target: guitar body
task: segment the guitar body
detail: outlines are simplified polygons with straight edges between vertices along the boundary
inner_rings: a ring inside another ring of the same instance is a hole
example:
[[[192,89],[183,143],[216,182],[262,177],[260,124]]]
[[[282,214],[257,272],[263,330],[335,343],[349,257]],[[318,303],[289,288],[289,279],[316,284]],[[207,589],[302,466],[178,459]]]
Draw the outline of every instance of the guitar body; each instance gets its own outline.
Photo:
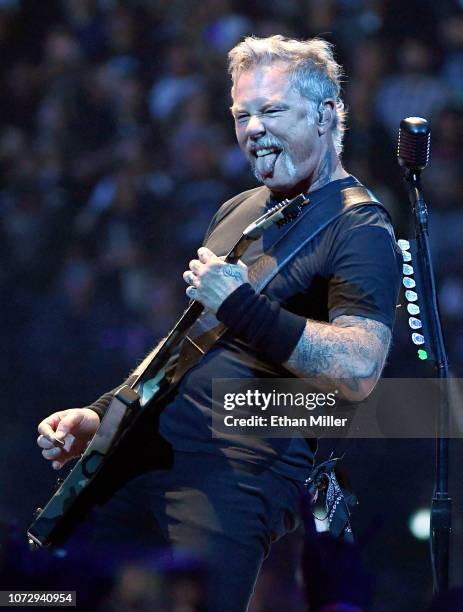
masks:
[[[95,505],[104,503],[131,478],[154,469],[168,469],[172,464],[172,454],[171,447],[158,433],[159,416],[170,393],[162,393],[154,398],[144,406],[140,406],[138,394],[127,386],[123,386],[116,394],[110,404],[98,430],[81,456],[66,478],[59,485],[56,491],[44,508],[38,510],[34,521],[29,527],[27,533],[30,543],[37,547],[52,548],[63,544],[75,528],[88,514]]]

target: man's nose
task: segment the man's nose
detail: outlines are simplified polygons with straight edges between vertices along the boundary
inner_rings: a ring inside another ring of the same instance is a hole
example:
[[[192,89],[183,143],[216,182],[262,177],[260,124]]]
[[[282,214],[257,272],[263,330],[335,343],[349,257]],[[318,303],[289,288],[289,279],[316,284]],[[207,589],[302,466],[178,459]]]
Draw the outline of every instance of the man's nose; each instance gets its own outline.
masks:
[[[256,115],[252,115],[249,120],[247,126],[246,132],[248,137],[254,139],[264,134],[266,130],[264,124],[260,118]]]

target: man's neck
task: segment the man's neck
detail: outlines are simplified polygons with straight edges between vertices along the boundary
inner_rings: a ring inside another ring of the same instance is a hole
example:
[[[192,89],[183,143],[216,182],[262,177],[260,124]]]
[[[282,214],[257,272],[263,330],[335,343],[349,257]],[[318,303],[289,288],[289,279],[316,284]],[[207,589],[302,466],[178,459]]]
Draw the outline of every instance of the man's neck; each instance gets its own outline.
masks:
[[[344,169],[338,156],[331,151],[327,150],[319,165],[318,170],[307,191],[309,192],[317,190],[323,187],[333,181],[348,177],[349,175]]]

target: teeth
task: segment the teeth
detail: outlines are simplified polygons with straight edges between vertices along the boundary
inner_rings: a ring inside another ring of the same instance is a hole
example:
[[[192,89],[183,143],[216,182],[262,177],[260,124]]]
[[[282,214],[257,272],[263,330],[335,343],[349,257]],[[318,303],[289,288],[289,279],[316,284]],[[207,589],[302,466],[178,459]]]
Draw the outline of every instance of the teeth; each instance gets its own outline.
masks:
[[[266,148],[264,149],[256,150],[255,153],[257,157],[259,157],[273,153],[279,152],[277,151],[279,150],[272,148]]]

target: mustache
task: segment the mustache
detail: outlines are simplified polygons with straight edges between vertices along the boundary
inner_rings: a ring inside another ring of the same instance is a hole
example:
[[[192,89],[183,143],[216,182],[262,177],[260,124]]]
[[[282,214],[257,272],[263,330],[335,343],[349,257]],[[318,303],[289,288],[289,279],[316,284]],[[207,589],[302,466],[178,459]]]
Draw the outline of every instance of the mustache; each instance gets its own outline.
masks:
[[[247,148],[247,153],[255,153],[258,149],[265,148],[277,148],[281,150],[285,150],[283,146],[279,141],[273,139],[265,138],[256,142],[254,141],[249,144]]]

